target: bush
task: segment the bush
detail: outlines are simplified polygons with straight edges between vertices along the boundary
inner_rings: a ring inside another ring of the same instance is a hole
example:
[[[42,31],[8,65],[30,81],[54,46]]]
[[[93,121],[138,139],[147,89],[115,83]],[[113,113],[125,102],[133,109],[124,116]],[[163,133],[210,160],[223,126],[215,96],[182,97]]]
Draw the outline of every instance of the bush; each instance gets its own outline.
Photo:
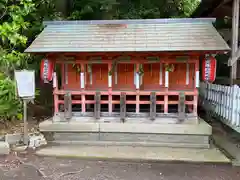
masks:
[[[7,77],[2,74],[0,74],[0,117],[1,121],[3,121],[17,119],[21,120],[22,118],[22,103],[20,99],[16,96],[16,86],[15,81]]]

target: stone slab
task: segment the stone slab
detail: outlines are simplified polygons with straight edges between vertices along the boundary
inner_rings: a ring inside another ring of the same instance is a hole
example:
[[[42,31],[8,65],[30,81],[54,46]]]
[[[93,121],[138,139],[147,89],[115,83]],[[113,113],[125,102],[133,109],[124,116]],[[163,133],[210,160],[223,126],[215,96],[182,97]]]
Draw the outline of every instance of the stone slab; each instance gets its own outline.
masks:
[[[39,124],[39,128],[41,132],[97,132],[99,131],[99,127],[98,123],[90,122],[73,121],[67,122],[54,122],[50,120],[47,120]]]
[[[18,146],[12,147],[12,151],[21,152],[23,152],[27,150],[28,146],[26,145],[20,145],[22,146]]]
[[[176,147],[208,148],[210,147],[209,140],[209,135],[196,135],[174,134],[162,134],[132,133],[96,133],[88,132],[90,133],[82,132],[74,132],[70,133],[60,132],[55,132],[52,140],[48,141],[52,143],[63,144],[76,144],[107,145],[121,145],[125,146],[126,145],[143,146],[147,146]]]
[[[207,135],[211,135],[212,133],[212,127],[204,121],[200,120],[199,124],[171,124],[149,123],[138,123],[137,121],[129,123],[111,122],[107,123],[99,121],[100,122],[69,121],[71,122],[53,122],[49,120],[40,123],[39,128],[41,132],[111,132],[109,133],[115,132],[119,132],[124,133],[122,132],[137,133],[149,133],[172,134],[192,134]]]
[[[53,136],[54,140],[69,141],[98,141],[99,139],[99,134],[98,132],[94,133],[91,132],[87,133],[82,132],[66,133],[57,133],[59,132],[55,133],[54,134]]]
[[[22,134],[18,133],[14,134],[6,134],[5,136],[5,140],[8,144],[13,145],[18,144],[22,139],[23,141],[23,137]]]
[[[180,143],[178,142],[187,143],[209,143],[209,136],[207,135],[196,135],[176,134],[169,134],[155,133],[157,134],[149,133],[115,133],[101,132],[100,135],[99,139],[103,141],[125,141],[146,142],[144,141],[151,142],[163,142]]]
[[[152,133],[171,134],[194,134],[211,135],[212,133],[212,127],[204,121],[202,119],[199,124],[159,124],[151,123],[152,124],[141,123],[100,123],[100,131],[103,132],[120,132],[139,133]]]
[[[115,141],[87,141],[61,140],[56,140],[52,142],[49,143],[51,144],[66,145],[70,145],[93,146],[125,146],[144,147],[163,147],[182,148],[197,148],[208,149],[210,148],[210,144],[206,143],[199,144],[195,143],[181,143],[161,142],[135,142],[121,141],[123,142]]]
[[[8,143],[3,141],[0,141],[0,155],[6,155],[10,153],[10,147]]]
[[[176,161],[197,162],[220,163],[230,163],[230,161],[225,155],[221,153],[221,151],[215,148],[207,149],[178,148],[156,147],[143,147],[121,146],[75,146],[63,145],[61,146],[53,146],[44,148],[37,151],[35,155],[43,156],[66,157],[78,158],[93,159],[98,159],[107,160],[111,159],[118,160],[147,161]]]
[[[96,133],[91,133],[93,132],[87,133],[80,132],[72,133],[67,133],[55,132],[53,138],[54,136],[54,140],[64,140],[69,141],[67,140],[78,141],[105,141],[132,142],[156,142],[162,143],[160,142],[166,143],[164,142],[176,143],[180,143],[178,142],[185,143],[196,143],[200,144],[205,143],[209,144],[209,136],[207,135],[195,135],[175,134],[163,134],[157,133],[159,134],[147,133],[102,133],[104,132]]]

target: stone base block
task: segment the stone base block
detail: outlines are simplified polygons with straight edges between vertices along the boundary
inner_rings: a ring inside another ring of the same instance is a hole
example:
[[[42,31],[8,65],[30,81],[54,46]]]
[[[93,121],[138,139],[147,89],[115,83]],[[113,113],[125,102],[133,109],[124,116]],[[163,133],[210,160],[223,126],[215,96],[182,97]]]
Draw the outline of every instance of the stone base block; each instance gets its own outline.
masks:
[[[10,147],[8,143],[3,141],[0,141],[0,155],[6,155],[10,153]]]

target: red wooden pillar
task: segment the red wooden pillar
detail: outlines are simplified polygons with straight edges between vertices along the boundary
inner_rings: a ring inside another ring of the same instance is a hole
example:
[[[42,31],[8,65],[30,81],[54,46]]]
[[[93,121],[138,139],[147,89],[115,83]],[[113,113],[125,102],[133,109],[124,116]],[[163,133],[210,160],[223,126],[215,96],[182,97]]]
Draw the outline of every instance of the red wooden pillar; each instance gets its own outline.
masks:
[[[197,59],[195,62],[195,82],[194,97],[193,112],[195,116],[197,116],[197,112],[198,98],[198,94],[199,82],[200,84],[199,79],[199,62]]]
[[[140,95],[139,91],[140,81],[139,70],[140,66],[138,62],[136,65],[136,72],[135,79],[136,93],[136,113],[139,113],[140,111],[140,96],[139,93]]]
[[[82,94],[81,93],[82,108],[82,113],[85,113],[86,111],[85,95],[84,93],[85,87],[85,67],[84,69],[85,65],[86,64],[81,63],[81,67],[80,78],[80,83]]]
[[[112,113],[112,74],[108,74],[108,98],[109,102],[108,106],[110,107],[108,107],[109,115],[113,114]],[[110,72],[110,70],[113,74],[115,72],[113,71],[112,70],[112,63],[108,63],[108,72]]]

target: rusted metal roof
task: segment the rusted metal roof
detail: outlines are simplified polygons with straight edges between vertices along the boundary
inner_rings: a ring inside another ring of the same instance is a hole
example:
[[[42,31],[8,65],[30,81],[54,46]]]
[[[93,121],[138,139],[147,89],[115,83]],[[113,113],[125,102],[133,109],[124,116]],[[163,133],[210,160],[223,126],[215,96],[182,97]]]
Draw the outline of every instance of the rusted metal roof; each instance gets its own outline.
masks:
[[[52,22],[46,22],[46,27],[45,28],[25,52],[132,52],[161,51],[224,51],[230,49],[223,39],[213,26],[212,23],[213,19],[174,19],[166,20],[162,19],[160,20],[132,20],[98,21],[74,21]]]

